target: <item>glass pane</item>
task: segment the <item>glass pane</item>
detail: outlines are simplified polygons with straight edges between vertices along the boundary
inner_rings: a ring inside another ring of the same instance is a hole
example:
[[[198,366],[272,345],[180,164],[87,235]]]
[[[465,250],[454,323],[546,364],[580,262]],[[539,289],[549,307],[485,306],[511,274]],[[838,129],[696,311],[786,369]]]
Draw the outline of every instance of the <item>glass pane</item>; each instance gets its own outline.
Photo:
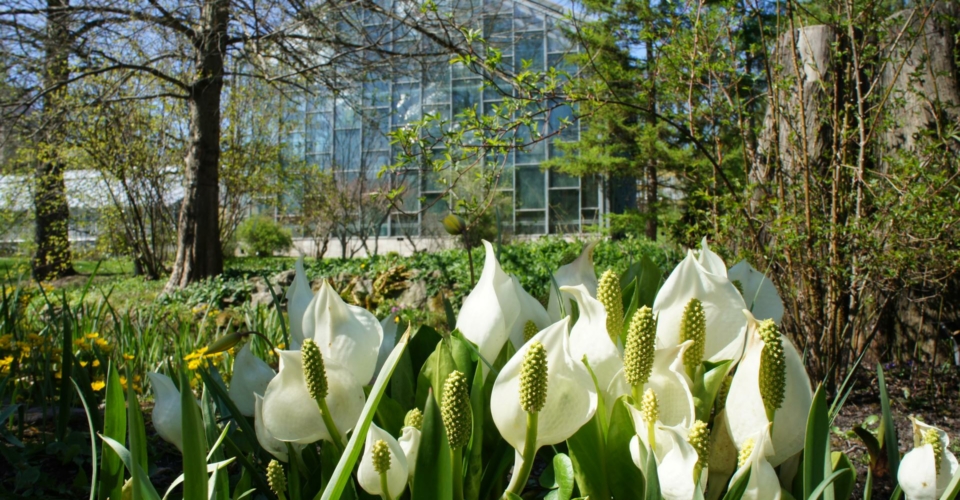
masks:
[[[367,110],[363,120],[363,151],[380,150],[389,150],[390,148],[388,133],[388,115],[386,110]]]
[[[391,233],[395,236],[404,236],[419,235],[419,227],[417,215],[411,215],[398,214],[391,216]]]
[[[584,208],[588,208],[599,207],[599,200],[598,177],[593,175],[583,176],[581,182],[582,204]]]
[[[514,167],[509,159],[511,155],[496,155],[488,154],[486,166],[492,175],[498,175],[497,184],[497,189],[512,189],[514,185]]]
[[[410,212],[414,212],[420,209],[419,199],[420,195],[419,180],[419,173],[415,171],[404,171],[396,173],[395,182],[395,187],[403,187],[404,190],[401,196],[401,203],[400,207],[403,211]]]
[[[517,209],[536,209],[545,207],[544,177],[544,173],[535,167],[522,167],[517,169]]]
[[[544,71],[544,38],[542,32],[537,31],[518,34],[515,50],[515,70],[519,72],[524,70],[525,66],[524,62],[530,62],[529,69],[535,71]]]
[[[547,34],[547,48],[548,52],[565,52],[572,49],[572,43],[563,33],[562,28],[557,20],[548,17]]]
[[[420,118],[420,85],[415,83],[413,84],[395,84],[393,88],[393,98],[394,120],[394,125],[409,123]]]
[[[539,139],[543,131],[543,122],[536,122],[536,127],[535,131],[531,131],[527,126],[522,126],[518,128],[517,139],[517,145],[521,147],[516,150],[516,164],[528,164],[532,163],[537,164],[545,160],[545,141]]]
[[[550,172],[550,188],[579,188],[579,178],[568,174],[557,172]]]
[[[389,153],[384,151],[379,152],[364,152],[364,158],[363,167],[366,172],[368,179],[376,178],[379,173],[382,169],[390,164],[390,160]]]
[[[303,158],[305,153],[304,148],[304,137],[302,133],[296,132],[298,133],[292,133],[287,136],[285,148],[287,156],[293,161],[297,161]]]
[[[550,192],[550,233],[558,233],[575,232],[579,231],[579,190],[555,190]]]
[[[327,153],[331,152],[331,145],[332,113],[317,113],[308,115],[307,130],[307,153]]]
[[[336,100],[335,123],[337,129],[347,129],[356,128],[360,126],[358,114],[350,101],[341,98]]]
[[[442,220],[449,212],[448,203],[445,197],[441,194],[425,194],[423,203],[426,210],[423,215],[423,223],[424,229],[433,232],[437,232],[442,229]]]
[[[599,225],[599,219],[598,215],[599,211],[596,209],[586,209],[582,211],[582,223],[584,226],[593,225]]]
[[[454,80],[452,83],[453,112],[455,116],[467,109],[474,109],[479,101],[479,85],[477,80]]]
[[[549,122],[551,133],[559,131],[559,139],[566,141],[576,141],[578,138],[578,132],[577,121],[574,115],[573,110],[570,106],[565,104],[551,103],[549,110],[550,119]]]
[[[517,234],[545,234],[545,214],[543,211],[523,212],[518,211],[516,214],[516,227],[515,229]]]
[[[530,30],[539,30],[543,29],[544,23],[544,18],[530,8],[518,3],[515,5],[514,14],[514,26],[517,31]]]
[[[432,79],[424,81],[423,96],[424,104],[445,104],[450,102],[450,94],[449,79]],[[440,68],[432,68],[431,71],[438,71]]]
[[[547,60],[548,68],[556,68],[558,72],[564,73],[565,71],[567,77],[572,77],[576,75],[578,70],[577,65],[569,61],[567,55],[555,53],[556,54],[549,54]]]
[[[335,163],[337,169],[350,170],[359,170],[361,165],[360,133],[360,129],[338,130],[335,136]]]
[[[382,81],[377,81],[375,82],[368,82],[363,84],[363,102],[364,106],[373,107],[384,107],[389,106],[390,90],[388,82]]]

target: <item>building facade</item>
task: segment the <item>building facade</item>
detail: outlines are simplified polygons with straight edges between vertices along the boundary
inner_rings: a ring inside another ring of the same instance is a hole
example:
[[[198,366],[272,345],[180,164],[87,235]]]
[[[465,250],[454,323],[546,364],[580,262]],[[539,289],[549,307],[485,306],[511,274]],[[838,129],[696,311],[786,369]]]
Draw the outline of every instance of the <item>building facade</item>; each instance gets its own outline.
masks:
[[[394,163],[399,151],[386,134],[433,114],[455,127],[458,115],[469,109],[488,114],[502,101],[505,87],[460,64],[450,64],[450,57],[412,57],[439,51],[437,47],[409,28],[371,13],[363,13],[361,21],[368,37],[395,54],[410,53],[411,57],[384,65],[373,74],[366,73],[358,84],[334,95],[314,94],[297,99],[285,114],[286,141],[293,157],[323,171],[333,171],[344,183],[366,183],[365,191],[387,182],[405,189],[402,211],[371,215],[377,219],[371,226],[379,236],[436,236],[437,221],[448,213],[451,195],[442,173],[429,168],[413,168],[378,176],[384,166]],[[514,234],[578,233],[600,222],[603,209],[602,190],[598,176],[580,178],[540,169],[542,162],[560,153],[555,143],[579,139],[579,125],[570,106],[555,107],[535,128],[549,138],[484,161],[499,170],[495,188],[499,193],[498,211],[501,224]],[[568,69],[567,56],[574,48],[561,29],[563,9],[553,4],[521,0],[469,0],[464,4],[449,7],[461,18],[470,18],[472,24],[480,24],[485,39],[502,53],[502,66],[518,72],[526,70]],[[381,1],[384,9],[399,9],[388,0]],[[530,131],[519,130],[518,135],[529,137]]]

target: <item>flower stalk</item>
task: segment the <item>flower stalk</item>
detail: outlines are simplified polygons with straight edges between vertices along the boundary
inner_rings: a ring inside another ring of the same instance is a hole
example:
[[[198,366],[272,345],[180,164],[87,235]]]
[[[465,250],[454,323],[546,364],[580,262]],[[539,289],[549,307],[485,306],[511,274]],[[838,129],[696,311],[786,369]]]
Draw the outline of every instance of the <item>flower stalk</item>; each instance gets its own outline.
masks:
[[[548,370],[546,348],[538,341],[533,341],[523,360],[520,379],[520,401],[521,407],[526,413],[526,430],[522,455],[522,460],[515,471],[507,490],[511,494],[520,495],[529,477],[537,450],[538,419],[540,410],[544,407],[547,397],[547,380]]]

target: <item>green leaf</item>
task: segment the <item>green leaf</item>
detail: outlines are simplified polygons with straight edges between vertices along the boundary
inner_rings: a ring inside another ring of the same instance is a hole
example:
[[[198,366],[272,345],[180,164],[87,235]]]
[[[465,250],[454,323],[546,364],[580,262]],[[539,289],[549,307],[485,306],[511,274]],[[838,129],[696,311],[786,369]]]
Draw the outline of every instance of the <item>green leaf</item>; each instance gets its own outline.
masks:
[[[644,473],[645,483],[645,499],[651,500],[661,498],[661,493],[656,458],[653,452],[649,452],[642,444],[639,448],[641,452],[642,463],[645,463]]]
[[[160,496],[155,489],[144,471],[136,461],[132,452],[126,449],[123,445],[108,437],[101,435],[101,439],[118,455],[125,466],[130,473],[132,478],[132,497],[135,499],[142,498],[148,500],[160,500]]]
[[[96,433],[93,422],[91,411],[87,401],[75,380],[71,380],[73,385],[81,399],[84,408],[88,423],[91,445],[91,455],[92,463],[91,472],[92,476],[90,482],[90,500],[94,500],[95,496],[97,480],[97,458]]]
[[[562,453],[557,453],[553,458],[552,462],[540,479],[541,485],[552,490],[545,498],[549,500],[570,500],[572,495],[575,481],[575,477],[574,467],[570,457]],[[546,474],[549,470],[549,476]]]
[[[351,474],[363,448],[363,444],[381,398],[384,393],[402,354],[406,350],[409,339],[409,327],[385,362],[365,404],[357,424],[338,463],[329,483],[322,493],[322,500],[339,499],[351,478]]]
[[[607,436],[605,449],[607,456],[607,481],[613,498],[620,500],[642,500],[644,480],[642,472],[634,464],[629,447],[630,440],[636,435],[634,424],[628,405],[628,396],[623,396],[614,402]]]
[[[838,478],[844,475],[852,473],[852,469],[842,469],[834,472],[824,479],[812,492],[807,498],[809,500],[816,500],[822,496],[825,496],[827,491]]]
[[[451,332],[456,328],[456,315],[454,312],[453,307],[449,299],[444,295],[443,300],[444,309],[448,328]]]
[[[638,307],[646,306],[651,308],[662,281],[662,273],[660,269],[648,256],[644,255],[639,261],[634,263],[620,276],[621,288],[636,279],[636,286],[635,290],[638,295]]]
[[[624,295],[624,317],[622,327],[620,334],[620,341],[622,345],[626,344],[630,323],[637,310],[640,308],[640,292],[637,287],[637,281],[635,277],[630,283],[627,291]]]
[[[211,390],[217,403],[220,407],[221,415],[228,413],[230,417],[235,421],[245,437],[255,437],[255,430],[250,421],[244,418],[230,397],[220,375],[218,370],[214,367],[210,365],[209,370],[205,369],[201,369],[197,371],[200,375],[205,387]],[[256,439],[252,440],[256,443]]]
[[[727,361],[715,362],[706,361],[702,363],[703,376],[696,378],[693,390],[693,394],[696,407],[696,418],[704,422],[708,422],[713,408],[715,399],[732,365],[732,360],[725,360]]]
[[[417,406],[421,407],[425,402],[428,390],[432,388],[437,400],[442,400],[442,393],[443,385],[450,373],[461,368],[458,364],[458,360],[454,355],[454,343],[459,341],[451,340],[452,336],[439,340],[434,351],[425,362],[418,378],[417,391]],[[463,356],[461,351],[459,361],[463,362]]]
[[[453,495],[451,453],[441,418],[440,411],[431,391],[428,395],[425,405],[420,447],[418,453],[415,482],[411,500],[445,500],[452,499]]]
[[[960,471],[959,469],[953,477],[940,498],[940,500],[954,500],[960,497]]]
[[[723,500],[740,500],[746,491],[751,473],[751,469],[748,469],[744,474],[737,479],[729,488],[726,494],[724,495]]]
[[[408,349],[401,357],[395,370],[390,382],[390,396],[406,410],[412,409],[416,404],[416,374],[413,370],[412,366],[411,355]]]
[[[469,500],[478,500],[480,492],[480,483],[483,471],[482,452],[483,448],[484,410],[483,364],[479,362],[476,366],[470,394],[473,427],[471,439],[464,454],[466,461],[464,485],[464,499]]]
[[[377,425],[393,436],[399,436],[402,427],[404,418],[406,413],[401,405],[386,395],[383,395],[376,410],[375,418]]]
[[[823,482],[826,471],[830,470],[829,457],[829,418],[824,385],[820,384],[817,389],[808,416],[803,457],[803,498],[810,499],[815,489]]]
[[[145,427],[139,401],[133,388],[134,383],[127,383],[127,411],[128,429],[130,448],[129,453],[134,467],[124,461],[126,468],[131,472],[133,500],[153,497],[141,494],[146,486],[140,483],[145,474],[134,473],[134,470],[138,470],[142,473],[148,469],[147,460],[147,451]],[[147,485],[152,487],[147,477]],[[110,445],[112,449],[116,451],[116,447]],[[158,497],[155,490],[154,495]]]
[[[416,333],[410,337],[408,350],[411,357],[412,373],[417,374],[421,373],[423,366],[428,358],[436,349],[437,343],[442,340],[442,336],[434,329],[428,326],[420,326],[416,331]]]
[[[888,469],[891,477],[896,478],[898,472],[900,459],[899,452],[899,441],[896,427],[893,421],[890,405],[889,396],[886,386],[883,367],[878,363],[877,367],[878,383],[882,411],[881,424],[884,430],[883,437],[883,448],[886,449]]]
[[[116,367],[111,362],[108,372],[105,400],[104,415],[104,428],[103,435],[118,441],[125,439],[127,420],[123,390]],[[109,498],[116,499],[120,498],[123,484],[123,465],[119,457],[107,444],[102,445],[101,470],[99,488],[99,500],[105,500]]]
[[[206,469],[207,441],[200,409],[196,403],[185,371],[180,371],[181,416],[183,448],[183,472],[184,476],[183,495],[184,500],[206,500],[208,496],[208,475]]]
[[[832,462],[832,468],[834,472],[845,470],[850,470],[850,475],[839,477],[834,482],[834,489],[836,498],[843,499],[851,498],[854,486],[857,478],[856,469],[846,454],[842,452],[836,451],[831,454]]]
[[[56,434],[59,441],[64,442],[68,429],[73,392],[71,388],[72,370],[74,365],[73,352],[73,339],[70,321],[71,312],[64,294],[62,317],[62,335],[61,374],[59,409],[56,424]]]
[[[593,498],[610,498],[610,492],[607,483],[606,468],[606,455],[604,449],[604,439],[599,416],[595,413],[592,418],[567,440],[568,449],[576,472],[576,481],[581,495]]]

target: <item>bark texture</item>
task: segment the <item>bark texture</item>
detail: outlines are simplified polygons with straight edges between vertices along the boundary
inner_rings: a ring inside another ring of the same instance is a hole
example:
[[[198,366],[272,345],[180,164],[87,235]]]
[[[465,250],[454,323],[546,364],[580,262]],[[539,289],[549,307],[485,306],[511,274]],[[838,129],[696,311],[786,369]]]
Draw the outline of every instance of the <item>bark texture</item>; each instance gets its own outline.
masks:
[[[219,234],[219,169],[220,147],[220,113],[230,4],[229,0],[206,0],[203,4],[200,28],[194,43],[198,78],[190,87],[189,109],[190,115],[190,138],[185,163],[185,191],[178,222],[178,239],[176,259],[165,290],[169,291],[223,272],[223,257]]]
[[[64,11],[69,5],[69,0],[48,0],[45,52],[46,65],[43,85],[48,91],[43,98],[43,143],[36,166],[34,191],[35,227],[35,241],[36,247],[32,265],[34,278],[40,281],[55,279],[73,273],[69,236],[69,210],[64,179],[65,165],[59,155],[63,134],[62,101],[66,93],[65,82],[70,74],[68,56],[70,37],[69,15]]]

